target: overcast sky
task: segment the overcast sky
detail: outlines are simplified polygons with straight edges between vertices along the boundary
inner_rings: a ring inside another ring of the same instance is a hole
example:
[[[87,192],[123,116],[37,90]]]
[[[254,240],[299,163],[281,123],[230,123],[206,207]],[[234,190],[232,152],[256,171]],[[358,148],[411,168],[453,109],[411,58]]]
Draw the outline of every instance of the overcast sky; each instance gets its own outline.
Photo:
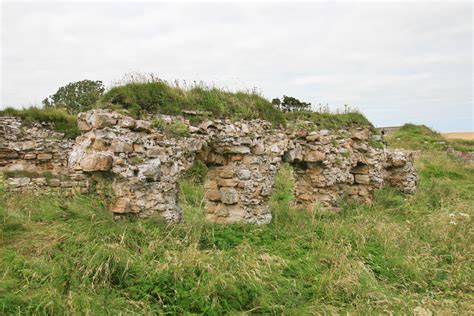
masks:
[[[328,104],[334,109],[347,104],[360,110],[378,126],[398,125],[406,122],[423,123],[440,131],[473,131],[473,6],[471,2],[446,3],[414,2],[384,3],[324,3],[205,3],[107,2],[96,4],[89,2],[64,3],[54,2],[2,2],[1,107],[11,106],[18,107],[40,104],[41,100],[69,82],[85,79],[102,80],[108,87],[129,72],[151,72],[167,80],[203,80],[232,90],[256,87],[268,98],[290,95],[315,104]]]

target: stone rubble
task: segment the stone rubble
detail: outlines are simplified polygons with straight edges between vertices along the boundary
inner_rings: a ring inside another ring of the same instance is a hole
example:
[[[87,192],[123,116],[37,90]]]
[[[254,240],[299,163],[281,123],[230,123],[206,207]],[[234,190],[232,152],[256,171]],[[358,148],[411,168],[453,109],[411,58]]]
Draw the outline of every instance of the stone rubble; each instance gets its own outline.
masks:
[[[43,168],[65,175],[64,179],[52,179],[47,183],[50,187],[79,188],[84,191],[89,187],[88,180],[95,175],[107,175],[111,178],[115,199],[110,211],[119,216],[134,214],[143,217],[160,216],[172,223],[182,220],[182,212],[178,205],[179,179],[182,172],[190,168],[195,160],[200,160],[208,166],[207,178],[204,184],[205,196],[205,216],[207,220],[218,223],[241,223],[266,224],[272,220],[268,201],[272,191],[275,175],[284,161],[294,167],[296,185],[294,194],[298,205],[305,208],[311,208],[317,205],[327,208],[336,208],[343,198],[368,204],[372,199],[374,189],[389,185],[407,193],[414,193],[418,180],[413,165],[414,156],[411,152],[397,151],[391,152],[371,147],[372,134],[365,128],[356,128],[336,130],[304,131],[292,128],[276,129],[267,121],[257,120],[234,122],[222,119],[208,120],[197,126],[192,126],[184,118],[163,116],[163,121],[168,124],[175,120],[180,120],[189,127],[189,133],[184,137],[171,137],[152,127],[151,121],[137,120],[119,113],[106,110],[94,110],[78,114],[78,125],[83,134],[73,143],[60,137],[48,145],[44,143],[54,132],[42,127],[36,127],[36,131],[20,137],[21,120],[11,118],[2,118],[0,132],[10,130],[0,135],[5,140],[0,148],[0,168]],[[41,184],[40,180],[19,178],[8,179],[7,187],[13,190],[28,187],[33,180]]]

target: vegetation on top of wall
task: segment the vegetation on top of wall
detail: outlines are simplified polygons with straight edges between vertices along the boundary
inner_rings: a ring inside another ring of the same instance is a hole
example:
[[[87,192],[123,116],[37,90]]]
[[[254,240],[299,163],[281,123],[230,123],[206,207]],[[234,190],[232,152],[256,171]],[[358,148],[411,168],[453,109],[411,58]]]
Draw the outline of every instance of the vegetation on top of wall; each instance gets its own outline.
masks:
[[[30,122],[51,123],[54,130],[58,132],[64,133],[65,137],[70,138],[74,138],[80,134],[77,124],[77,116],[68,114],[64,109],[31,107],[22,109],[7,108],[0,111],[0,116],[12,116],[20,118],[27,123]]]
[[[308,110],[310,103],[302,102],[294,98],[285,96],[277,105],[274,98],[273,104],[254,90],[250,91],[231,92],[202,83],[194,83],[190,85],[181,86],[177,83],[172,84],[166,81],[150,76],[140,76],[128,79],[122,84],[112,88],[104,94],[100,102],[101,107],[116,109],[125,109],[133,116],[139,116],[144,113],[160,113],[174,115],[183,115],[183,111],[201,111],[208,114],[212,118],[229,118],[233,120],[246,119],[264,119],[270,122],[275,126],[286,126],[287,123],[292,125],[299,124],[306,129],[337,128],[354,125],[373,127],[364,115],[356,111],[347,111],[346,113],[334,114],[328,111],[312,112]],[[283,108],[281,104],[286,104]]]
[[[474,141],[468,140],[445,139],[442,135],[423,125],[417,125],[409,123],[404,125],[390,136],[388,139],[389,146],[394,147],[418,150],[445,150],[449,147],[455,148],[455,150],[467,152],[474,151]]]
[[[353,126],[361,126],[370,128],[375,133],[375,129],[371,122],[361,113],[357,111],[351,111],[343,113],[316,112],[306,111],[298,111],[296,112],[289,112],[285,114],[289,122],[288,125],[294,126],[309,130],[326,129],[332,129]]]
[[[122,108],[126,109],[133,115],[138,116],[143,112],[168,114],[173,115],[182,115],[184,110],[195,110],[209,112],[213,118],[250,119],[265,119],[277,125],[285,123],[285,118],[283,113],[255,91],[239,92],[231,92],[215,87],[199,83],[184,87],[177,84],[172,84],[163,80],[152,77],[144,79],[133,79],[120,86],[115,86],[105,93],[101,100],[101,107]]]

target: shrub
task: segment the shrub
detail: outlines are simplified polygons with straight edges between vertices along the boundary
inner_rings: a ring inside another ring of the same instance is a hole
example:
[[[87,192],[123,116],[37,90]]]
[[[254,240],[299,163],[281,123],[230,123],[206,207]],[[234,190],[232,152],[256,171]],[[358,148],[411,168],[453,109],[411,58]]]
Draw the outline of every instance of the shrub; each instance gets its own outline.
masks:
[[[45,107],[64,108],[70,113],[75,114],[91,109],[101,97],[105,89],[101,81],[82,80],[76,82],[70,83],[65,86],[59,88],[56,93],[43,100],[43,104]]]

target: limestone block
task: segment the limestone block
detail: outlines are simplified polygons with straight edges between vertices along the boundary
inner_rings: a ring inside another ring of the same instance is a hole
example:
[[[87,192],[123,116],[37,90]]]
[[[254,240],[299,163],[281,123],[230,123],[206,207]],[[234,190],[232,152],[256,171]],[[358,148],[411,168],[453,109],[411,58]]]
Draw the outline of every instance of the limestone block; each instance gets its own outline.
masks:
[[[239,182],[237,180],[233,179],[218,179],[217,182],[218,186],[223,187],[233,187],[237,186]]]
[[[151,132],[152,130],[151,122],[143,120],[136,120],[134,129],[138,131],[140,131]]]
[[[251,178],[251,171],[247,169],[239,169],[237,172],[237,177],[241,180],[247,180]]]
[[[49,153],[41,153],[37,155],[37,159],[40,160],[44,161],[48,160],[51,160],[53,157],[53,155]]]
[[[352,133],[352,137],[351,138],[353,139],[365,141],[369,140],[370,134],[368,129],[361,129],[363,130],[359,130]]]
[[[246,154],[250,153],[250,148],[246,146],[229,146],[231,147],[224,148],[224,153],[242,154]]]
[[[220,190],[214,189],[210,189],[206,191],[205,194],[206,199],[210,200],[211,201],[220,201],[221,197],[219,191]]]
[[[234,170],[233,170],[230,168],[224,168],[219,171],[219,177],[227,179],[230,178],[234,177]]]
[[[130,204],[130,200],[129,198],[121,197],[122,198],[118,198],[115,203],[112,207],[111,211],[114,213],[127,213],[129,210]]]
[[[306,151],[303,157],[303,160],[308,162],[312,162],[323,161],[325,158],[325,153],[317,150],[308,150],[310,151]]]
[[[80,163],[81,169],[87,172],[98,171],[106,171],[110,170],[112,166],[113,160],[112,156],[101,153],[88,153],[81,159]]]
[[[113,117],[113,113],[97,111],[92,111],[94,112],[88,112],[92,114],[88,117],[87,122],[92,128],[101,129],[101,128],[110,127],[114,126],[117,122],[117,119]]]
[[[119,120],[118,124],[120,127],[127,128],[131,129],[135,127],[136,123],[135,119],[131,118],[132,117],[125,116]]]
[[[355,176],[354,178],[356,183],[363,184],[368,184],[370,183],[370,179],[369,175],[361,174],[355,174]]]
[[[120,140],[113,140],[110,146],[110,150],[116,153],[128,153],[133,152],[134,148],[133,144],[132,143]]]
[[[156,159],[151,160],[146,163],[139,166],[139,168],[138,177],[142,180],[148,181],[151,182],[156,182],[160,178],[161,172],[161,162],[159,158],[154,158]]]
[[[239,199],[237,190],[235,188],[229,187],[223,187],[218,191],[220,192],[221,200],[224,204],[235,204],[237,203]]]

